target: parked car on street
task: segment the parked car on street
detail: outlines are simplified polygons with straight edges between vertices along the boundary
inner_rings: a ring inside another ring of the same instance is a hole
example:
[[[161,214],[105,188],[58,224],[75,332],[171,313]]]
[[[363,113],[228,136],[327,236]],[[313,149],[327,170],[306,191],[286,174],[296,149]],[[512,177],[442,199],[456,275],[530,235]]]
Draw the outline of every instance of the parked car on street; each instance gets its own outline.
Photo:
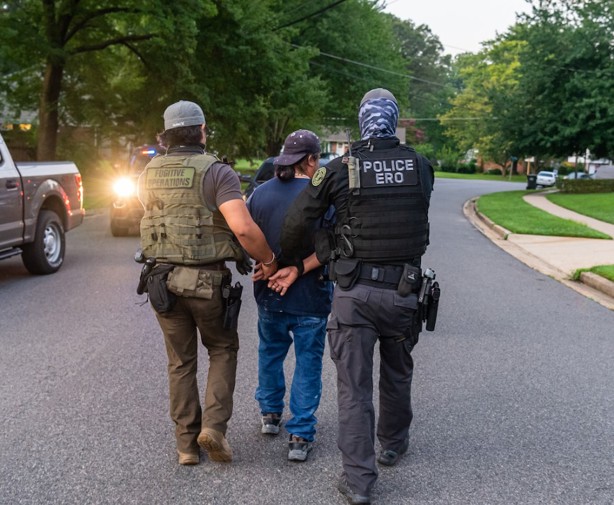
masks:
[[[85,211],[83,207],[83,186],[80,172],[74,163],[69,161],[47,162],[25,162],[15,163],[1,135],[0,136],[0,260],[20,254],[24,265],[30,273],[42,275],[54,273],[59,270],[63,263],[65,254],[65,233],[83,222]]]
[[[579,179],[577,180],[584,179],[593,179],[592,175],[590,175],[584,172],[573,172],[564,177],[564,179],[568,180],[573,179]]]
[[[548,187],[554,186],[556,183],[556,176],[554,172],[548,171],[541,171],[537,173],[536,184],[537,186]]]

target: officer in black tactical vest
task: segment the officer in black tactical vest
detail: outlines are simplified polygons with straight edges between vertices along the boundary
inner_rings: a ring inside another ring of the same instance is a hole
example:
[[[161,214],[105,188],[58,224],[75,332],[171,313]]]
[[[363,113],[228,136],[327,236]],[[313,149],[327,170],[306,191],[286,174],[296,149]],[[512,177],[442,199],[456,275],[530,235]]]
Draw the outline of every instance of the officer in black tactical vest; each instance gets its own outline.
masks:
[[[169,106],[164,113],[164,132],[157,138],[167,152],[152,159],[139,178],[138,195],[146,211],[140,225],[142,258],[145,264],[137,292],[147,291],[164,336],[167,351],[171,417],[174,421],[179,464],[196,465],[200,457],[199,444],[213,461],[228,462],[232,461],[232,451],[225,436],[228,422],[232,414],[238,350],[237,320],[240,303],[240,284],[231,285],[231,273],[224,262],[235,261],[240,272],[245,274],[252,268],[244,249],[261,264],[264,277],[268,278],[276,269],[276,259],[259,227],[253,222],[242,197],[238,176],[231,167],[205,151],[205,119],[202,109],[193,102],[181,101]],[[197,382],[197,330],[209,356],[207,383],[203,410],[200,403]]]
[[[327,326],[331,356],[337,368],[339,423],[338,446],[342,452],[343,470],[337,487],[350,503],[370,503],[370,494],[378,474],[375,451],[375,419],[372,377],[374,347],[378,339],[381,359],[379,387],[379,410],[377,436],[382,448],[377,460],[381,465],[393,466],[408,449],[408,433],[412,417],[410,394],[413,369],[411,351],[417,342],[422,323],[418,300],[422,284],[421,259],[429,242],[428,212],[434,176],[431,164],[411,147],[402,145],[395,135],[399,112],[397,101],[389,91],[381,88],[369,91],[360,102],[359,119],[362,140],[352,144],[347,155],[333,160],[315,173],[311,183],[297,199],[287,214],[281,238],[282,255],[294,261],[307,245],[304,238],[312,222],[322,216],[332,204],[337,210],[337,222],[333,233],[316,235],[316,253],[320,263],[329,263],[330,277],[336,281],[331,316]]]

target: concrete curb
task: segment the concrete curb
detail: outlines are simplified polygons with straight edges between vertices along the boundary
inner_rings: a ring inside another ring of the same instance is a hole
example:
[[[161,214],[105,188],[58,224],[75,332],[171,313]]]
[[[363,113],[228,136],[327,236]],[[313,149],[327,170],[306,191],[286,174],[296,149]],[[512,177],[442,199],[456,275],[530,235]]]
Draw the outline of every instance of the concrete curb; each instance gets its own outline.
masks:
[[[582,272],[580,275],[580,281],[585,284],[591,287],[604,293],[613,298],[614,298],[614,282],[610,281],[607,279],[596,274],[589,272]]]
[[[478,197],[468,200],[463,206],[463,211],[467,219],[481,232],[498,246],[528,266],[559,281],[567,286],[592,299],[614,311],[614,283],[598,275],[588,272],[583,272],[578,281],[573,281],[569,274],[547,263],[543,259],[536,256],[511,239],[514,234],[503,227],[495,223],[477,210],[476,201]]]

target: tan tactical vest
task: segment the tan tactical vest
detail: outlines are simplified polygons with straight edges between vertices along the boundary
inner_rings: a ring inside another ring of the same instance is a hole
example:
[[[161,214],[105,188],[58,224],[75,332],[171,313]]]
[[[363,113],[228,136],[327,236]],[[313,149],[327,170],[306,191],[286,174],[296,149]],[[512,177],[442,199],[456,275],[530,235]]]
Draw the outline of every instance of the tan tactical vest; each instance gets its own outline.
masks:
[[[140,225],[141,247],[145,257],[155,257],[158,261],[180,265],[201,265],[226,260],[241,260],[243,256],[240,247],[222,215],[219,211],[212,212],[204,205],[201,193],[203,180],[211,165],[220,160],[209,154],[199,154],[184,156],[170,156],[158,155],[149,162],[139,180],[139,194],[145,206],[145,213]]]

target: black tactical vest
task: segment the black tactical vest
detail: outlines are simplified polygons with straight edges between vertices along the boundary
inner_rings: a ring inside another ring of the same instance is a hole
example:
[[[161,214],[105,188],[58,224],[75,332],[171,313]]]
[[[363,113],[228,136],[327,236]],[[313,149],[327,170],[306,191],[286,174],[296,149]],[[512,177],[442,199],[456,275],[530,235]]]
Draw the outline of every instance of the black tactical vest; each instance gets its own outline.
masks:
[[[336,240],[338,248],[344,257],[352,257],[375,263],[403,263],[423,255],[426,250],[429,234],[428,211],[428,202],[421,183],[419,155],[411,148],[398,145],[388,149],[371,150],[368,146],[360,147],[352,153],[357,162],[356,169],[360,180],[353,183],[358,189],[351,189],[347,209],[347,215],[341,217],[336,229]]]

